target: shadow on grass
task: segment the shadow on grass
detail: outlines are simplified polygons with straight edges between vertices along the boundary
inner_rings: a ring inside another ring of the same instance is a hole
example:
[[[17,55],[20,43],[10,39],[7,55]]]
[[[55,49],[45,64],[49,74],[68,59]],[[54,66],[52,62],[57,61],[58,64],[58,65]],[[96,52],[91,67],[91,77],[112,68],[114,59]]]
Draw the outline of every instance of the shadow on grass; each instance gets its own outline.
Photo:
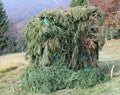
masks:
[[[110,71],[113,65],[115,66],[114,69],[114,73],[120,72],[120,58],[119,60],[115,60],[103,61],[99,61],[99,67],[102,72],[106,73],[110,73]]]

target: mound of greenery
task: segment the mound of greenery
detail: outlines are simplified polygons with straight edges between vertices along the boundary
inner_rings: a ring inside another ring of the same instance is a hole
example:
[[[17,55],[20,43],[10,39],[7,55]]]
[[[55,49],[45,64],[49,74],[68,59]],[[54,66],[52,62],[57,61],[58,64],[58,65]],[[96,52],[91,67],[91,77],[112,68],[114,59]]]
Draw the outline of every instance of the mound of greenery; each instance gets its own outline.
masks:
[[[41,66],[36,68],[32,67],[27,68],[27,69],[21,77],[22,81],[22,87],[23,89],[29,91],[27,92],[42,93],[47,93],[54,92],[54,91],[63,89],[68,88],[86,88],[92,87],[99,83],[101,83],[108,80],[110,78],[104,74],[103,74],[96,68],[91,69],[89,68],[77,71],[77,72],[74,71],[69,69],[64,65],[53,65],[49,67],[47,67]]]
[[[98,69],[96,69],[97,67],[98,60],[99,50],[104,44],[104,33],[102,29],[103,21],[103,15],[96,8],[88,7],[79,7],[81,6],[77,7],[70,8],[66,10],[59,10],[45,11],[40,14],[41,15],[36,16],[33,20],[29,22],[26,28],[24,33],[27,46],[26,52],[26,56],[30,59],[31,63],[29,67],[24,73],[22,76],[22,85],[23,89],[33,92],[47,93],[62,89],[69,88],[86,88],[91,87],[98,83],[102,82],[105,78],[104,74],[100,73]]]
[[[25,38],[27,45],[26,53],[27,57],[32,61],[30,62],[36,65],[43,64],[47,66],[49,66],[57,62],[58,63],[64,63],[68,67],[71,69],[76,71],[82,68],[89,67],[97,67],[99,49],[103,46],[104,42],[104,32],[102,31],[103,17],[102,15],[96,8],[88,7],[87,8],[78,6],[80,7],[76,7],[70,8],[66,10],[59,10],[45,11],[43,12],[28,23],[24,33],[25,34]]]

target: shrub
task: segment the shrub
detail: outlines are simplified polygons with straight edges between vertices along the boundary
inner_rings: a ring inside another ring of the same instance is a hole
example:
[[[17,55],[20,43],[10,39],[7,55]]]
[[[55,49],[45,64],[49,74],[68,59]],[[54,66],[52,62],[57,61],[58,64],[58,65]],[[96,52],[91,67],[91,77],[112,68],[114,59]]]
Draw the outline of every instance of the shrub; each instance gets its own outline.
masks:
[[[96,68],[92,69],[88,68],[81,70],[80,70],[76,72],[69,69],[66,66],[62,65],[53,65],[49,67],[47,67],[41,66],[40,68],[36,68],[32,67],[27,68],[27,69],[21,77],[22,81],[22,88],[30,92],[39,93],[48,93],[67,88],[87,88],[92,87],[99,83],[101,83],[109,79],[109,77],[104,74],[103,74]]]
[[[115,33],[114,39],[120,39],[120,29],[116,32],[118,33]]]
[[[10,53],[22,52],[25,51],[26,46],[24,38],[17,39],[12,37],[8,37],[7,44],[6,42],[7,46],[2,50],[0,50],[0,55]]]

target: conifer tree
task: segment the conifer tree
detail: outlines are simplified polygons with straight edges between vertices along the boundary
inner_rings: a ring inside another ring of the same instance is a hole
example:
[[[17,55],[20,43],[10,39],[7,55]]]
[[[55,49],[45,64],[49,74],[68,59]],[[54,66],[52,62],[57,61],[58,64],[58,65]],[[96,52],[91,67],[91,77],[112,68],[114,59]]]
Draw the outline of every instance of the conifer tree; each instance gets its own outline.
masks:
[[[87,0],[72,0],[71,4],[70,2],[70,7],[83,6],[87,5]]]
[[[8,29],[8,19],[6,13],[4,9],[3,4],[1,1],[1,0],[0,1],[0,50],[2,50],[6,45],[6,43],[7,37],[4,35],[6,30]]]

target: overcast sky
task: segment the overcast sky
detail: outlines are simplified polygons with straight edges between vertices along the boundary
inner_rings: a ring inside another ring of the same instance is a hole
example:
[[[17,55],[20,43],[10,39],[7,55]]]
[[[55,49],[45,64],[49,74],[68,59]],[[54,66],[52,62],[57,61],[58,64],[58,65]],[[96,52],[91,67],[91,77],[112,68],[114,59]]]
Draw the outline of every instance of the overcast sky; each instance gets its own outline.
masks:
[[[44,9],[47,9],[59,7],[67,7],[70,1],[71,0],[2,0],[3,3],[7,13],[10,18],[15,16],[26,15],[33,14],[33,15],[38,13],[40,11]]]

